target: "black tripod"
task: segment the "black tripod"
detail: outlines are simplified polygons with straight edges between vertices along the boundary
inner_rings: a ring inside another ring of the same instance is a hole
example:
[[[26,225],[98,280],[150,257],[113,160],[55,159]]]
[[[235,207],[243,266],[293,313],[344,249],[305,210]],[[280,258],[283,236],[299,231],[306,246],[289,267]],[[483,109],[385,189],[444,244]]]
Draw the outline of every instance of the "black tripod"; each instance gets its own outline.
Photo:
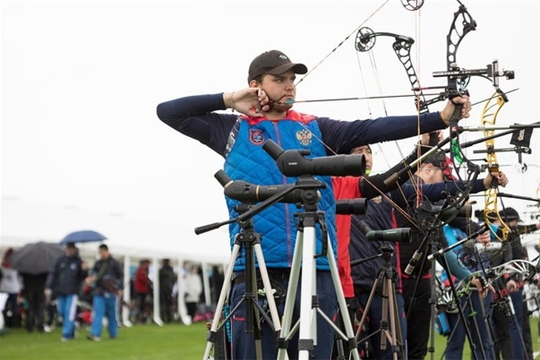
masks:
[[[245,220],[238,220],[242,230],[236,235],[230,259],[210,330],[207,334],[207,344],[203,360],[211,359],[210,354],[217,338],[217,333],[228,321],[243,303],[246,307],[246,333],[253,334],[255,341],[255,347],[257,359],[262,360],[260,314],[264,318],[277,334],[281,330],[279,317],[272,289],[261,248],[261,236],[253,230],[253,220],[249,217]],[[245,294],[240,302],[234,307],[220,324],[220,319],[232,280],[232,274],[235,262],[243,247],[244,251],[245,261],[244,279],[246,286]],[[255,255],[264,287],[264,291],[272,319],[269,318],[266,312],[258,301],[256,272],[255,267]],[[238,213],[245,214],[251,209],[250,205],[239,204],[236,208]]]
[[[362,342],[375,335],[380,333],[380,349],[385,351],[389,342],[393,355],[393,359],[397,360],[399,355],[404,359],[404,346],[401,328],[394,284],[397,277],[397,272],[392,266],[391,261],[393,257],[394,249],[392,245],[387,242],[383,242],[380,248],[380,254],[364,259],[351,262],[351,266],[379,257],[384,260],[382,267],[379,269],[377,277],[373,284],[371,291],[365,306],[364,311],[357,330],[356,337],[357,344]],[[382,306],[381,323],[379,329],[364,337],[360,337],[361,331],[366,320],[373,300],[376,293],[380,294],[382,298]]]

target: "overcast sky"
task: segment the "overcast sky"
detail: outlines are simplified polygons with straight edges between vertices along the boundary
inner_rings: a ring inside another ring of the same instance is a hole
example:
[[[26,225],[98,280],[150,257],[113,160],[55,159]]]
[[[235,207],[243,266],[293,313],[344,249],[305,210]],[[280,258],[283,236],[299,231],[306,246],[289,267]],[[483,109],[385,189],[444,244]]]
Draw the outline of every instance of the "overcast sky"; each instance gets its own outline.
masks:
[[[164,125],[156,116],[157,103],[187,95],[230,91],[246,86],[247,68],[254,57],[265,50],[280,49],[296,62],[304,62],[311,71],[298,86],[297,100],[401,94],[411,93],[407,77],[391,47],[394,39],[378,36],[371,55],[355,51],[356,30],[365,25],[377,32],[392,32],[415,38],[411,55],[422,86],[443,86],[447,80],[433,77],[432,72],[446,70],[446,35],[459,2],[427,0],[419,12],[406,11],[398,1],[307,2],[191,2],[73,1],[49,2],[1,1],[1,156],[2,236],[24,236],[57,239],[75,229],[89,227],[106,232],[114,242],[144,247],[145,243],[179,249],[196,244],[195,248],[219,252],[229,247],[225,228],[196,237],[194,227],[228,219],[220,185],[212,175],[222,167],[223,159],[208,148]],[[515,80],[500,79],[504,92],[517,88],[499,114],[497,125],[538,122],[539,76],[539,1],[467,1],[463,2],[477,23],[477,29],[466,36],[457,52],[458,67],[481,70],[497,58],[502,69],[515,70]],[[296,104],[296,110],[344,120],[364,119],[416,113],[411,98],[398,100],[347,101]],[[497,154],[511,181],[505,192],[538,198],[540,130],[533,134],[532,155],[523,155],[529,169],[524,173],[517,170],[517,154],[508,152]],[[382,171],[399,160],[398,146],[394,142],[375,146],[375,171]],[[472,78],[469,88],[473,102],[488,98],[494,89],[487,80]],[[483,103],[475,106],[466,126],[479,126]],[[505,204],[529,211],[528,203],[505,200]],[[408,153],[415,138],[399,142],[402,152]],[[497,147],[511,147],[508,136],[496,140]],[[462,141],[478,138],[482,133],[465,133]],[[435,103],[429,110],[440,110],[445,103]],[[470,158],[484,158],[468,149]],[[116,227],[103,225],[107,217]],[[484,149],[482,143],[473,149]]]

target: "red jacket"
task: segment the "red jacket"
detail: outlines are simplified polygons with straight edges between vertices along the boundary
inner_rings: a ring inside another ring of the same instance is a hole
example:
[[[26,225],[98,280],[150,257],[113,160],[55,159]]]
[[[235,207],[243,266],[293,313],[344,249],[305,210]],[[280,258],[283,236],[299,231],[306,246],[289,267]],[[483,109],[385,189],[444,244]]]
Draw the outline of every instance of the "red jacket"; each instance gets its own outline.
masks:
[[[350,259],[349,254],[350,233],[351,221],[351,215],[344,215],[338,214],[336,217],[336,224],[338,244],[337,265],[342,287],[346,298],[351,298],[355,296],[353,282],[351,275]],[[336,200],[345,199],[351,199],[360,198],[361,196],[358,184],[360,177],[346,176],[348,177],[333,177],[332,181]]]
[[[150,291],[151,282],[148,276],[148,268],[146,267],[141,266],[136,270],[134,284],[134,289],[136,293],[144,294],[148,294]]]

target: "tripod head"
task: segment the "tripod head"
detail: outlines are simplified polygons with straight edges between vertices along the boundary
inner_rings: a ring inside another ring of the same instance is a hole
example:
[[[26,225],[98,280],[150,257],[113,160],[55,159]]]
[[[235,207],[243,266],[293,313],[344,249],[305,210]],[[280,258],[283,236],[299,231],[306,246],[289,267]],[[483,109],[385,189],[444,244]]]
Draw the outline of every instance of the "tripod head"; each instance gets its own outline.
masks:
[[[390,243],[385,241],[381,244],[380,249],[379,249],[381,253],[380,257],[386,262],[390,262],[393,257],[394,252],[394,248]]]

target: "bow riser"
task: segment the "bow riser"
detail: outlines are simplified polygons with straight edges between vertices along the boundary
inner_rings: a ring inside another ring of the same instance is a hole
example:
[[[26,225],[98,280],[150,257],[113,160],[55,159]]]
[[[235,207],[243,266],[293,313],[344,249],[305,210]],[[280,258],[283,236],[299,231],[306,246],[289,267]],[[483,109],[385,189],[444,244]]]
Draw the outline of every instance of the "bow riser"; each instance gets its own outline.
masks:
[[[503,220],[499,214],[497,197],[498,191],[498,184],[495,178],[490,185],[490,188],[485,191],[484,219],[486,223],[490,224],[494,221],[498,221],[501,225],[497,226],[502,236],[498,236],[498,231],[490,226],[490,232],[501,241],[506,241],[511,231],[507,224]],[[497,115],[508,99],[498,89],[492,96],[485,105],[482,112],[481,121],[482,125],[488,125],[495,126]],[[487,138],[486,142],[487,151],[486,156],[488,172],[495,173],[499,172],[499,165],[495,151],[494,137],[494,130],[485,130],[483,135]]]

